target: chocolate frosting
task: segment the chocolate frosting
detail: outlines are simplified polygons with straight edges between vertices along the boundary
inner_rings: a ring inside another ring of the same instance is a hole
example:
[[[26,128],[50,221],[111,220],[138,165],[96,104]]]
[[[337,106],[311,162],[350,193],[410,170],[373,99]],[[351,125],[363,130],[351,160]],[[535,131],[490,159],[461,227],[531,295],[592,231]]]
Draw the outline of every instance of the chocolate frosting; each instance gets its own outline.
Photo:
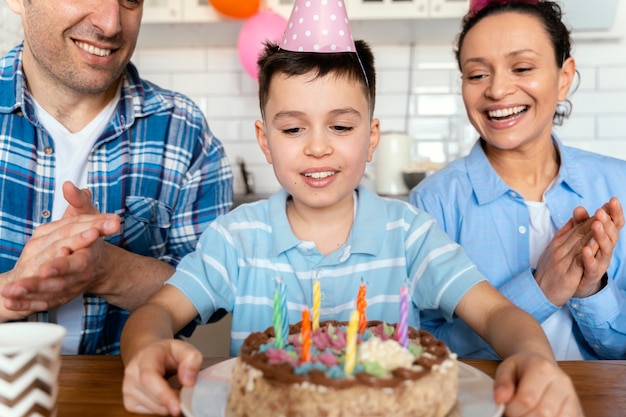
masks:
[[[270,327],[264,331],[250,334],[243,343],[240,354],[240,359],[245,363],[261,371],[268,382],[278,384],[296,384],[306,382],[313,384],[340,389],[361,385],[379,388],[394,388],[408,380],[416,380],[429,373],[434,365],[440,364],[450,356],[450,352],[445,344],[426,331],[409,328],[409,338],[413,341],[420,344],[429,355],[422,355],[416,358],[414,365],[420,365],[420,370],[405,368],[399,368],[392,371],[391,377],[379,378],[363,372],[355,374],[353,378],[330,378],[323,372],[319,370],[312,370],[306,374],[300,375],[294,374],[292,365],[288,363],[276,364],[269,364],[269,360],[266,354],[260,351],[260,346],[269,343],[270,339],[274,337],[274,328]],[[329,324],[335,326],[347,326],[348,322],[343,322],[331,320],[320,323],[321,328]],[[301,322],[290,326],[289,334],[298,334],[301,330]],[[369,321],[367,327],[375,327],[383,322],[377,321]]]

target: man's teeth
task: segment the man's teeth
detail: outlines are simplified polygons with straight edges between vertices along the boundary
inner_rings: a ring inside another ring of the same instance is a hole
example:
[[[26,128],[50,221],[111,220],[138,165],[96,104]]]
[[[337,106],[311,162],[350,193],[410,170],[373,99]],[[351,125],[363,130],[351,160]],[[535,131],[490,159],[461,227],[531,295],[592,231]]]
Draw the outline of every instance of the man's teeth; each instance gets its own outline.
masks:
[[[305,173],[304,176],[309,177],[316,179],[323,179],[328,177],[334,175],[334,172],[330,171],[325,171],[327,172],[319,172]]]
[[[501,118],[510,116],[516,114],[518,114],[526,110],[526,106],[518,106],[510,108],[502,109],[501,109],[490,111],[488,113],[489,117],[494,118]]]
[[[76,40],[76,45],[80,47],[82,49],[90,53],[98,56],[103,57],[107,56],[111,54],[111,50],[109,49],[101,49],[89,44],[77,41]]]

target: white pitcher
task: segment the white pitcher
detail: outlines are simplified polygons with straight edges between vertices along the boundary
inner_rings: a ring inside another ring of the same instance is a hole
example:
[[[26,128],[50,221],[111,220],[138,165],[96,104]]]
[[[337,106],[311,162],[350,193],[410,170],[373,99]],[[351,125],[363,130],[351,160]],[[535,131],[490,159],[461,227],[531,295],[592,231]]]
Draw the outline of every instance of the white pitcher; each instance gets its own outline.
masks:
[[[375,154],[375,175],[376,193],[383,195],[403,195],[408,193],[408,189],[405,184],[402,175],[402,170],[410,165],[413,140],[408,134],[400,132],[390,132],[381,134],[380,142]]]

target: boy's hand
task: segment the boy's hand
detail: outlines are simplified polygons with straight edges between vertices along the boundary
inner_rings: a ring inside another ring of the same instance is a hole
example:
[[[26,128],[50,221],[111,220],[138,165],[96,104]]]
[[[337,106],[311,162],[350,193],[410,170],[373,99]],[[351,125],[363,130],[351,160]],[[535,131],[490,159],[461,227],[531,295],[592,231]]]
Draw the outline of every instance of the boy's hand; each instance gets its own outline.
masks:
[[[178,393],[171,387],[166,379],[169,376],[176,374],[182,386],[194,386],[202,361],[202,354],[189,343],[173,339],[167,339],[152,344],[137,353],[126,366],[122,390],[124,405],[128,411],[137,413],[167,415],[177,416],[181,414],[181,408]]]
[[[555,362],[537,354],[529,353],[520,353],[509,357],[500,364],[496,372],[494,386],[494,402],[507,404],[505,413],[507,417],[515,417],[519,416],[530,417],[568,416],[577,417],[583,417],[584,414],[571,379],[561,370]]]

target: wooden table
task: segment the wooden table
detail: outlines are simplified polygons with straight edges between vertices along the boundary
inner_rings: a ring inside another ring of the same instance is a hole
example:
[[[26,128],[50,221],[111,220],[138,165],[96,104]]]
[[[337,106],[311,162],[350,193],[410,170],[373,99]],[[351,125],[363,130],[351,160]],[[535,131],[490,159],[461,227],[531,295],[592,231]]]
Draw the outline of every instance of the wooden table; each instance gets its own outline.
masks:
[[[123,408],[121,389],[123,377],[123,364],[119,356],[80,356],[64,356],[60,376],[60,383],[58,417],[95,417],[99,416],[114,417],[138,416],[128,412]],[[571,376],[579,395],[587,417],[626,417],[626,361],[565,361],[559,363],[563,370]],[[464,360],[462,361],[481,370],[493,377],[498,361]],[[226,358],[205,358],[205,366],[209,366]]]

